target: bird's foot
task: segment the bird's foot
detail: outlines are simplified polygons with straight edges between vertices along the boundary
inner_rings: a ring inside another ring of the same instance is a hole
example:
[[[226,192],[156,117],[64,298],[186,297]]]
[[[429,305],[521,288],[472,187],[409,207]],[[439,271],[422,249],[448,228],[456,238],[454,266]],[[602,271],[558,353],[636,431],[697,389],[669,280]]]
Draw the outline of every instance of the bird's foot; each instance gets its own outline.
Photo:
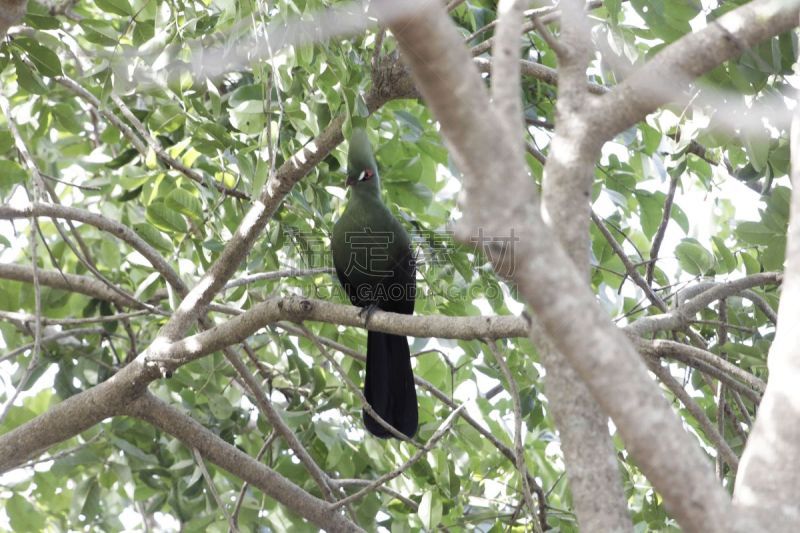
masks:
[[[369,322],[371,318],[375,311],[379,309],[378,304],[373,303],[361,308],[358,314],[360,318],[364,318],[364,327],[368,329]]]

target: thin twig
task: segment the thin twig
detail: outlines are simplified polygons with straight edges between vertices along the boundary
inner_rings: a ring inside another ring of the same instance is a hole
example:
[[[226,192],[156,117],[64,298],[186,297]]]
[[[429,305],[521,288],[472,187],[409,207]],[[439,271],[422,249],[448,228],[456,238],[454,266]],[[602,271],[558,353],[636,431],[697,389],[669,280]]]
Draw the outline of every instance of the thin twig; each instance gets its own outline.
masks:
[[[628,274],[633,282],[642,289],[652,304],[659,308],[663,312],[667,311],[667,307],[663,300],[654,292],[652,288],[640,274],[621,246],[611,234],[600,217],[592,210],[591,218],[612,249],[620,259],[625,267]]]
[[[390,432],[393,436],[408,443],[420,449],[422,445],[399,431],[377,414],[369,403],[359,387],[350,379],[346,372],[330,353],[328,353],[327,349],[320,341],[318,337],[309,330],[304,325],[300,324],[300,328],[304,330],[305,336],[310,339],[315,343],[322,354],[335,368],[347,385],[359,398],[363,409],[385,429]]]
[[[83,443],[63,451],[44,457],[42,457],[19,466],[20,469],[33,467],[35,465],[50,461],[54,461],[77,452],[90,445],[101,437],[102,433],[97,433]]]
[[[230,528],[233,533],[238,533],[238,529],[227,509],[224,503],[221,499],[211,476],[206,467],[202,456],[199,450],[193,447],[191,450],[196,463],[200,469],[203,477],[216,504],[218,509],[220,509],[225,516]]]
[[[77,329],[66,330],[47,335],[41,338],[41,344],[46,344],[62,338],[74,336],[97,334],[102,334],[106,333],[106,330],[102,328],[75,328]],[[0,356],[0,362],[10,359],[34,347],[36,343],[30,343],[18,347],[2,356]]]
[[[336,271],[330,267],[318,267],[320,268],[300,269],[293,268],[287,269],[248,275],[230,281],[225,285],[225,289],[229,289],[262,281],[268,280],[272,280],[290,277],[300,277],[311,276],[321,274],[331,274]]]
[[[134,311],[130,313],[119,313],[114,315],[96,316],[84,318],[52,318],[42,317],[42,323],[46,326],[56,325],[63,326],[79,326],[85,324],[94,324],[100,322],[114,322],[128,318],[132,318],[148,314],[148,311],[143,310],[139,311]],[[0,311],[0,320],[7,320],[24,324],[35,321],[35,317],[26,313],[15,313],[8,311]]]
[[[551,31],[545,25],[539,15],[531,16],[531,22],[539,35],[555,53],[557,57],[563,60],[566,56],[567,52],[565,48]]]
[[[244,481],[241,488],[232,512],[231,515],[231,519],[235,527],[238,527],[238,516],[246,494],[249,485],[248,481]],[[255,458],[256,460],[260,461],[263,456],[277,437],[274,428],[265,441]]]
[[[738,458],[714,425],[708,418],[705,413],[700,407],[689,395],[681,384],[672,376],[667,368],[661,365],[658,360],[650,360],[650,369],[659,379],[681,402],[697,421],[705,434],[707,439],[711,442],[728,465],[735,472],[738,467]]]
[[[651,261],[647,264],[645,278],[648,285],[652,285],[656,263],[662,242],[670,219],[673,202],[677,187],[680,177],[680,173],[675,173],[671,178],[668,192],[664,204],[662,218],[653,240],[650,253],[650,257]]]
[[[725,395],[726,387],[722,381],[717,381],[717,430],[723,440],[725,433],[725,412],[726,406]],[[718,345],[723,346],[727,341],[728,334],[727,321],[727,299],[721,299],[718,303],[719,326],[717,332],[717,339]],[[717,475],[721,482],[725,476],[724,462],[719,454],[715,463]],[[723,351],[719,354],[721,358],[727,360],[727,353]],[[733,425],[737,421],[733,420]]]
[[[741,292],[741,297],[748,299],[760,310],[765,314],[772,324],[777,325],[777,314],[763,297],[754,291],[749,289]]]
[[[430,451],[441,438],[444,437],[451,425],[465,406],[463,405],[456,409],[450,414],[426,443],[408,460],[396,469],[378,478],[357,492],[338,501],[331,506],[331,509],[336,509],[353,502],[372,492],[378,487],[400,475],[423,457],[426,453]]]
[[[371,67],[373,75],[377,70],[380,63],[380,55],[381,57],[382,46],[386,32],[386,27],[381,25],[375,35],[374,50],[371,59]]]
[[[763,380],[731,363],[719,356],[705,349],[698,347],[664,339],[658,339],[651,341],[640,339],[635,342],[640,347],[659,357],[671,357],[694,367],[693,361],[698,361],[717,368],[725,374],[738,380],[761,393],[765,392],[766,384]]]
[[[0,414],[0,425],[4,421],[11,407],[19,394],[26,386],[29,379],[39,362],[42,340],[42,306],[38,259],[38,241],[39,226],[37,217],[33,214],[30,219],[30,249],[33,278],[35,316],[34,327],[34,341],[33,352],[29,363],[16,388],[14,393]],[[0,94],[0,108],[6,117],[8,127],[14,139],[16,148],[23,162],[31,173],[33,194],[29,201],[36,204],[41,200],[44,188],[43,179],[36,164],[27,147],[12,115],[9,103],[4,94]]]
[[[486,340],[485,342],[498,364],[508,385],[508,391],[511,396],[514,414],[514,438],[516,465],[521,480],[523,496],[523,500],[529,509],[532,517],[536,517],[537,514],[530,488],[527,481],[527,474],[528,470],[526,465],[525,454],[522,437],[522,416],[521,405],[518,386],[515,380],[508,364],[503,355],[492,340]],[[539,525],[535,518],[532,522],[535,526]]]
[[[450,1],[446,6],[446,12],[450,12],[463,3],[466,0],[450,0]]]
[[[331,490],[327,474],[320,468],[294,433],[283,420],[254,376],[232,348],[228,347],[222,351],[226,358],[242,379],[253,398],[260,412],[265,416],[295,454],[297,458],[304,466],[315,481],[326,498],[331,502],[335,499]]]

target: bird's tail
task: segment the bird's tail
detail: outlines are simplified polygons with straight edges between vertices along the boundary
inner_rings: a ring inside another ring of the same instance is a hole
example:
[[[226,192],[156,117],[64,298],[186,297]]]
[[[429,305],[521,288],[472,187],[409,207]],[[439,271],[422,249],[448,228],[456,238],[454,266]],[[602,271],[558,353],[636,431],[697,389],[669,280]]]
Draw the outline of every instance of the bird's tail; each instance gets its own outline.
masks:
[[[368,331],[366,374],[364,392],[366,399],[378,415],[400,432],[411,438],[417,430],[418,420],[417,401],[408,343],[406,337],[379,332]],[[378,437],[385,438],[393,435],[367,413],[363,412],[364,423],[369,432]]]

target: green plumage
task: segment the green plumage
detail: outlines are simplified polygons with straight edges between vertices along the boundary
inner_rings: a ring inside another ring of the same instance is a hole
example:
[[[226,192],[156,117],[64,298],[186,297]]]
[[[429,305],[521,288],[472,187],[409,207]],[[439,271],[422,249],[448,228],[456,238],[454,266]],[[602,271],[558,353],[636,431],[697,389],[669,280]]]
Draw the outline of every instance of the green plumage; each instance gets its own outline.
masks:
[[[331,245],[334,263],[338,277],[352,303],[363,308],[376,308],[397,313],[413,314],[416,288],[414,259],[408,234],[382,201],[378,168],[365,130],[356,129],[351,136],[348,157],[347,184],[350,188],[350,196],[345,211],[334,226]],[[406,337],[369,331],[367,345],[367,364],[364,390],[367,400],[381,418],[409,437],[416,432],[418,420],[417,403],[408,345]],[[391,433],[365,412],[365,425],[370,432],[379,437],[389,437]]]

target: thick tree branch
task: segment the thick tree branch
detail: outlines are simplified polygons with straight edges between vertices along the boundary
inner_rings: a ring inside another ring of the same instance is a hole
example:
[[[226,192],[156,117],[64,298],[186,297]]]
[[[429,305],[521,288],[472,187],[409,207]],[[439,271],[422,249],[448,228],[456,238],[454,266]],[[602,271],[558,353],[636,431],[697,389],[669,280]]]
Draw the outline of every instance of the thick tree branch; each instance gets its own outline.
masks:
[[[284,298],[273,297],[222,324],[208,330],[151,351],[149,356],[177,365],[184,364],[190,361],[244,340],[263,327],[281,320],[300,322],[305,320],[320,321],[349,326],[366,327],[365,318],[358,307],[294,296]],[[409,336],[447,338],[471,340],[485,338],[492,339],[523,336],[527,334],[527,323],[523,317],[504,316],[449,317],[445,316],[406,315],[376,310],[369,319],[369,330]]]
[[[240,342],[265,325],[286,319],[295,321],[318,320],[352,326],[364,327],[364,320],[357,307],[297,297],[272,298],[221,325],[175,343],[158,345],[152,348],[149,354],[142,354],[107,381],[64,400],[36,418],[0,436],[0,473],[11,469],[53,445],[74,436],[107,417],[119,414],[121,407],[144,392],[147,385],[162,376],[162,368],[167,367],[172,369],[197,358]],[[522,317],[433,317],[405,315],[376,311],[370,319],[370,329],[406,335],[469,339],[523,336],[527,335],[527,322]],[[0,264],[0,278],[4,267]],[[109,291],[106,297],[115,294]],[[50,277],[43,274],[43,280]]]
[[[793,187],[787,236],[785,277],[778,312],[778,328],[768,356],[769,382],[743,456],[735,484],[734,499],[736,506],[757,519],[759,524],[769,524],[769,531],[788,531],[796,527],[800,513],[800,503],[795,496],[800,488],[800,455],[797,450],[800,439],[800,402],[798,398],[798,384],[800,380],[800,339],[795,328],[800,321],[800,193],[800,108],[795,107],[791,132],[791,178]],[[792,21],[796,22],[797,12]]]
[[[455,161],[464,175],[465,209],[457,237],[468,242],[480,227],[484,235],[507,236],[512,228],[519,239],[515,244],[513,257],[501,255],[502,247],[495,242],[481,242],[498,272],[514,280],[526,302],[530,304],[556,348],[569,360],[602,408],[611,415],[632,456],[664,498],[667,507],[687,530],[726,531],[733,529],[728,497],[719,486],[704,456],[693,439],[684,432],[682,425],[649,377],[644,363],[622,333],[611,325],[567,253],[545,227],[536,204],[534,185],[507,147],[509,141],[494,116],[490,115],[487,95],[470,55],[461,42],[461,37],[439,5],[429,5],[403,20],[390,24],[422,94],[439,121]],[[563,149],[559,158],[584,158],[592,164],[599,153],[599,143],[586,143]],[[619,395],[619,383],[626,383],[625,395]],[[679,456],[685,458],[677,464],[673,459]],[[499,187],[496,176],[504,180]],[[580,120],[574,124],[585,129]]]
[[[522,27],[522,15],[527,2],[520,0],[501,0],[498,4],[498,23],[493,50],[492,79],[491,94],[493,106],[500,119],[501,124],[507,128],[507,137],[511,143],[509,149],[514,153],[516,160],[523,160],[524,149],[523,134],[525,126],[523,117],[520,78],[520,55]]]
[[[145,393],[125,407],[121,412],[143,420],[182,441],[187,447],[197,449],[204,458],[257,487],[268,496],[283,504],[318,526],[328,531],[346,532],[363,530],[341,514],[329,508],[326,502],[311,495],[293,483],[220,438],[185,414],[159,400],[149,393]]]
[[[606,140],[634,125],[662,105],[680,97],[692,81],[727,60],[737,56],[759,42],[789,30],[797,26],[800,3],[796,0],[754,0],[731,11],[710,22],[705,28],[688,34],[666,47],[650,61],[638,69],[612,90],[602,101],[593,121],[598,136]]]
[[[782,282],[783,274],[778,272],[765,272],[718,284],[711,284],[711,288],[707,288],[709,284],[703,284],[701,292],[685,300],[679,295],[677,307],[668,313],[644,317],[623,328],[628,333],[642,337],[655,332],[679,329],[690,325],[694,316],[715,301],[733,296],[753,287],[771,284],[778,284]]]
[[[576,514],[582,529],[602,531],[623,531],[632,528],[616,460],[616,450],[608,432],[608,419],[574,369],[543,334],[533,335],[539,342],[543,362],[546,367],[545,385],[555,421],[560,432],[568,479],[573,496]],[[550,146],[557,151],[546,163],[542,187],[542,209],[547,215],[547,221],[586,280],[589,276],[589,241],[588,221],[589,204],[585,196],[593,181],[593,166],[590,161],[579,158],[570,159],[573,168],[565,167],[562,155],[565,147],[572,149],[581,134],[581,130],[573,130],[570,121],[577,116],[589,96],[586,89],[585,76],[591,50],[589,28],[580,1],[562,2],[564,15],[570,22],[562,28],[561,40],[555,50],[559,59],[559,74],[564,81],[559,87],[555,140]],[[538,23],[539,34],[550,35],[548,28]],[[607,487],[600,494],[595,488],[599,486]]]
[[[21,22],[25,15],[27,7],[27,0],[0,0],[0,39],[4,39],[9,28]]]

